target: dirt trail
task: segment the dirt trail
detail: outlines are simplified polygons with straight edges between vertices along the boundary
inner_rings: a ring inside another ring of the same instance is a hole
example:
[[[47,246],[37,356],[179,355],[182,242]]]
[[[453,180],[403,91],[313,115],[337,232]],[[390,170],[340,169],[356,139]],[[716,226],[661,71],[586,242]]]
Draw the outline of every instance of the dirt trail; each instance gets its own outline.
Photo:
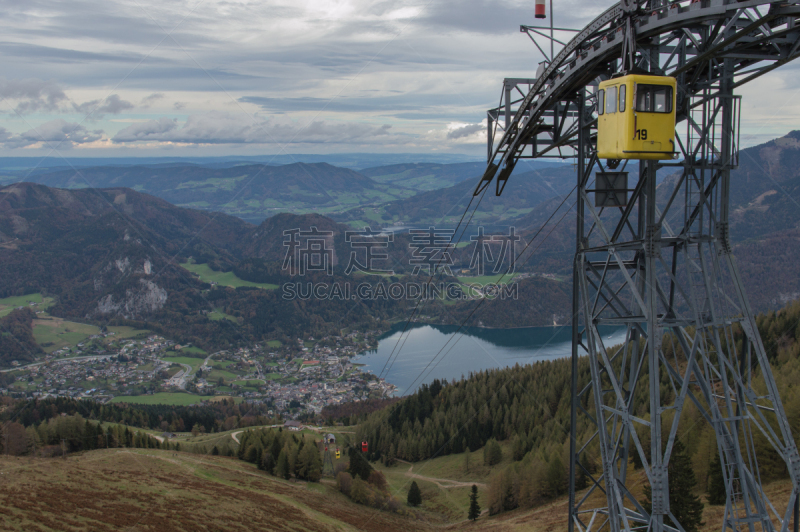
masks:
[[[429,477],[413,473],[413,465],[411,465],[405,475],[410,478],[418,479],[428,481],[436,484],[439,488],[443,489],[465,487],[471,487],[473,484],[481,488],[487,489],[486,483],[474,482],[464,482],[447,479]]]

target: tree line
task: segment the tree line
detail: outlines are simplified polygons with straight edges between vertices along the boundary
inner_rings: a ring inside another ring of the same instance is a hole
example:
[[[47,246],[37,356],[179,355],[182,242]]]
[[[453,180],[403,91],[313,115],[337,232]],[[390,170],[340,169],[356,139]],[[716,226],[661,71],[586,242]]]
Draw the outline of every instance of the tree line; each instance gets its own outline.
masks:
[[[0,414],[0,421],[15,421],[26,427],[63,415],[73,416],[78,414],[84,418],[102,422],[109,422],[149,429],[177,432],[187,432],[196,426],[201,427],[203,432],[217,432],[243,427],[271,424],[276,419],[268,414],[268,405],[262,404],[235,403],[232,399],[187,406],[167,405],[149,405],[118,403],[108,403],[104,404],[90,400],[59,397],[55,398],[14,400],[6,398],[7,405]]]
[[[124,425],[110,424],[104,429],[100,423],[83,418],[80,414],[53,417],[38,424],[33,424],[26,427],[17,422],[6,422],[0,426],[0,453],[16,456],[30,456],[49,457],[65,455],[69,453],[109,448],[147,448],[180,450],[179,444],[173,445],[166,441],[162,443],[150,434],[143,431],[133,430]]]

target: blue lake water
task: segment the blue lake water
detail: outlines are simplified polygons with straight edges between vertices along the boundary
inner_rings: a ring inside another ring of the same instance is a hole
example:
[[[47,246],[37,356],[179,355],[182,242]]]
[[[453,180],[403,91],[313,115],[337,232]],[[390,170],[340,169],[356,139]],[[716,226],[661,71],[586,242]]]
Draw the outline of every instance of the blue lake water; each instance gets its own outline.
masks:
[[[377,349],[368,351],[354,358],[353,362],[365,365],[364,370],[380,375],[384,367],[390,368],[384,376],[388,382],[397,386],[396,396],[414,392],[422,383],[431,383],[435,378],[450,380],[468,376],[470,372],[528,364],[538,361],[569,357],[571,353],[571,327],[539,327],[507,329],[464,328],[453,338],[458,326],[425,325],[415,324],[402,334],[404,323],[400,323],[379,338]],[[611,328],[601,331],[609,346],[624,342],[625,328]],[[399,354],[394,362],[387,362],[393,350]]]

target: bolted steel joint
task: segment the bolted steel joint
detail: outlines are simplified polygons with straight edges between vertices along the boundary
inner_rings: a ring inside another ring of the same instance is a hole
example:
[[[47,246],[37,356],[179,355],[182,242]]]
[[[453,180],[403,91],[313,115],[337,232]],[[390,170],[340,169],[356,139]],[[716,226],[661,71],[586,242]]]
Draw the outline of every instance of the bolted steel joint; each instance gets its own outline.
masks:
[[[646,256],[651,257],[657,256],[660,254],[662,229],[659,224],[651,224],[646,228],[645,243],[645,252]]]
[[[730,230],[728,222],[718,222],[716,225],[716,237],[720,244],[720,253],[726,255],[731,253],[732,249],[730,238]]]
[[[669,511],[668,480],[668,476],[663,467],[653,467],[651,472],[652,476],[651,490],[652,510],[652,515],[666,515]]]

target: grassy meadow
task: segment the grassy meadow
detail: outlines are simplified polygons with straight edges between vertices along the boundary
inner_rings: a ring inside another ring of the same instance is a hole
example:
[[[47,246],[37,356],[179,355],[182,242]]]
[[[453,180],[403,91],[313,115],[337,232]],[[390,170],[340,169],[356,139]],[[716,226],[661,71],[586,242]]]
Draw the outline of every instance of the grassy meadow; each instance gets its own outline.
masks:
[[[162,392],[150,395],[128,396],[116,396],[110,402],[117,403],[144,404],[150,405],[154,404],[175,405],[183,406],[200,403],[209,397],[194,395],[188,393],[176,392]]]
[[[263,289],[277,289],[278,285],[263,283],[255,283],[238,278],[233,272],[220,272],[212,270],[207,264],[199,264],[187,262],[180,264],[183,268],[198,276],[201,281],[208,283],[216,283],[217,285],[235,288],[242,287],[255,287]],[[223,319],[226,317],[217,311],[216,319]]]

